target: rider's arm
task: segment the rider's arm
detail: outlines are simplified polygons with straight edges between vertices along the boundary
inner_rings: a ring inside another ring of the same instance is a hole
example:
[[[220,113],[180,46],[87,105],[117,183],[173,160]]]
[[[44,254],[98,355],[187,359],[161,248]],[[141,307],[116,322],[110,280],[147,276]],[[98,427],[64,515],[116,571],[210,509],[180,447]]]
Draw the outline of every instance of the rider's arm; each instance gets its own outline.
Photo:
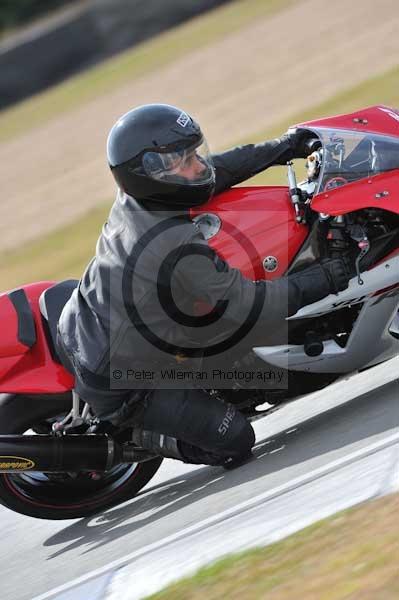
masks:
[[[220,154],[213,155],[216,172],[216,186],[215,193],[217,194],[233,186],[246,180],[273,165],[282,165],[294,158],[306,158],[310,152],[308,142],[315,137],[313,133],[305,129],[291,129],[285,134],[279,138],[261,143],[240,146]]]
[[[303,306],[314,302],[333,293],[347,288],[349,277],[342,262],[338,259],[321,264],[317,264],[296,274],[271,281],[263,281],[255,282],[243,276],[239,270],[229,267],[205,241],[202,234],[198,232],[189,241],[190,249],[188,255],[176,262],[173,273],[182,289],[194,298],[203,300],[212,307],[224,302],[224,312],[223,317],[235,323],[241,324],[252,311],[253,323],[257,322],[266,327],[273,328],[285,318],[295,313]]]
[[[283,137],[257,144],[251,144],[240,146],[219,154],[213,155],[216,173],[216,185],[215,194],[219,193],[232,186],[242,182],[273,165],[282,165],[294,157],[294,151],[292,147],[292,139],[287,135],[281,136]]]

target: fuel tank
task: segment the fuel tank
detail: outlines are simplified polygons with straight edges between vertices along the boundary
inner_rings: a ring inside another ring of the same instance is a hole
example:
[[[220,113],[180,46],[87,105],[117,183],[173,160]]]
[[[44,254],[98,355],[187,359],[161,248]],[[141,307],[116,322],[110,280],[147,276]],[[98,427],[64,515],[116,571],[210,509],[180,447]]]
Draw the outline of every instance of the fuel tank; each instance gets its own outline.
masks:
[[[284,186],[252,186],[250,187],[236,187],[216,196],[206,204],[192,210],[193,219],[208,241],[209,245],[231,266],[239,269],[243,275],[253,280],[278,278],[285,274],[294,258],[299,251],[308,234],[308,226],[296,223],[294,210],[290,198],[288,188]]]

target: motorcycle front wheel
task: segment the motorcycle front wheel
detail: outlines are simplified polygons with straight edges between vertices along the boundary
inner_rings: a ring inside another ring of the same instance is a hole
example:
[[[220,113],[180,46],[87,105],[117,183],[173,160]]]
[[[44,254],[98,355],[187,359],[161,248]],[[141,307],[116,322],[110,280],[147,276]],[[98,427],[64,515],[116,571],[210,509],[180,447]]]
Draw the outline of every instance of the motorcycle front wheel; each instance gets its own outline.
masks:
[[[17,513],[37,518],[55,520],[87,517],[130,499],[149,482],[161,465],[162,457],[157,457],[146,462],[140,463],[118,465],[106,473],[43,473],[39,472],[5,473],[0,474],[0,503]],[[0,434],[22,434],[29,430],[45,433],[46,427],[50,433],[52,421],[59,420],[70,410],[71,403],[70,394],[36,398],[2,394],[0,398]]]

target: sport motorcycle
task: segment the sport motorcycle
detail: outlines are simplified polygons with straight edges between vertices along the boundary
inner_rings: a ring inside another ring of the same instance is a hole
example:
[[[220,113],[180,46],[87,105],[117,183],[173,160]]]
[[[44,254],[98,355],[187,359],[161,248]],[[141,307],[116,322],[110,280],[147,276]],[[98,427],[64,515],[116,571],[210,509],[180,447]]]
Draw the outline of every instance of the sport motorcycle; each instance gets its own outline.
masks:
[[[264,346],[257,346],[245,357],[233,356],[235,369],[264,366],[281,369],[287,376],[287,389],[259,389],[254,382],[238,379],[227,389],[207,390],[224,401],[232,403],[251,420],[300,395],[324,388],[342,375],[370,368],[399,355],[399,110],[380,105],[351,113],[297,124],[294,128],[306,130],[309,152],[305,165],[305,178],[297,183],[294,163],[288,162],[288,186],[257,186],[232,188],[192,211],[192,219],[209,243],[224,260],[253,280],[272,279],[297,272],[317,261],[340,257],[352,262],[353,274],[347,289],[304,307],[286,320],[286,338]],[[78,284],[77,279],[59,282],[45,281],[24,285],[0,295],[0,316],[2,327],[0,342],[0,502],[11,510],[37,518],[66,519],[85,517],[131,498],[149,482],[161,465],[162,457],[138,447],[127,437],[90,433],[93,415],[74,390],[74,378],[61,364],[55,347],[57,324],[63,308]],[[257,408],[267,403],[268,408],[262,411]],[[250,240],[250,253],[244,240]]]

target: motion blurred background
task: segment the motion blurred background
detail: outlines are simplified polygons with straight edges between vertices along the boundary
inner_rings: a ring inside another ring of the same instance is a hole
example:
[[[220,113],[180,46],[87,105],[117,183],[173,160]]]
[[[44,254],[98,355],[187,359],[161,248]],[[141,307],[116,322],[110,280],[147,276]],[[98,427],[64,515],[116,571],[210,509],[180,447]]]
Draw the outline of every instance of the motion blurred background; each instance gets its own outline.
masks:
[[[106,163],[105,146],[108,130],[119,116],[136,105],[151,102],[164,102],[178,105],[198,118],[214,152],[239,143],[254,142],[279,135],[290,125],[303,120],[340,113],[373,104],[399,105],[399,7],[397,0],[334,0],[167,0],[1,0],[0,7],[0,169],[2,212],[0,222],[0,287],[2,291],[30,281],[79,277],[91,256],[115,194],[114,184]],[[285,184],[285,168],[276,167],[254,178],[250,183]],[[299,179],[304,175],[303,163],[297,165]]]

